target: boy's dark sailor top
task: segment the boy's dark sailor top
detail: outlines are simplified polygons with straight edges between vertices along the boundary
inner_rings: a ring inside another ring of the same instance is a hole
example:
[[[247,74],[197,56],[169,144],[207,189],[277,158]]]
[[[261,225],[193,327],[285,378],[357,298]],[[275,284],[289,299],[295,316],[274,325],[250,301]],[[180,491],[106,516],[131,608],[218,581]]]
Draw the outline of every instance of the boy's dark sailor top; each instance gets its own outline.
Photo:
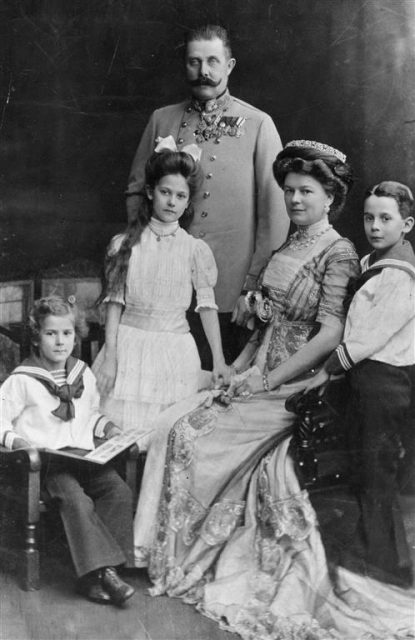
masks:
[[[156,110],[152,115],[141,139],[130,173],[127,195],[139,193],[144,188],[144,166],[155,147],[157,138],[172,135],[179,150],[192,143],[197,143],[203,149],[200,161],[204,179],[203,186],[193,201],[195,215],[188,231],[195,237],[204,239],[212,250],[218,267],[218,283],[215,289],[215,297],[220,312],[231,312],[242,289],[255,289],[256,278],[272,251],[280,246],[286,238],[289,224],[282,193],[273,176],[272,165],[282,145],[274,124],[269,115],[232,96],[227,91],[220,97],[202,104],[193,99]]]
[[[362,360],[369,359],[396,366],[407,366],[415,364],[415,254],[409,242],[403,241],[399,245],[394,247],[377,260],[374,252],[364,257],[361,262],[362,274],[347,315],[343,341],[326,362],[325,369],[330,373],[336,374],[349,369]]]
[[[59,385],[52,373],[45,369],[38,358],[32,356],[18,366],[0,388],[0,443],[11,449],[14,438],[18,436],[26,440],[34,446],[58,449],[69,446],[90,450],[94,448],[93,437],[104,437],[104,430],[109,420],[99,412],[99,397],[94,376],[85,363],[72,357],[67,360],[65,373],[66,383]]]

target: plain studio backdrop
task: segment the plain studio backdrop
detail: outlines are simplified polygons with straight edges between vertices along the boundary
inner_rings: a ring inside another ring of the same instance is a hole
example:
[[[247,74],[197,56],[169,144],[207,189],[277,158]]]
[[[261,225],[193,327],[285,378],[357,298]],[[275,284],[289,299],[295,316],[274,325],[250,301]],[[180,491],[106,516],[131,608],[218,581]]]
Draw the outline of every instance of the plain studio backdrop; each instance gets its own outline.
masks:
[[[410,0],[195,0],[0,0],[0,279],[28,278],[42,270],[81,259],[101,264],[107,240],[125,224],[124,192],[132,159],[148,117],[155,108],[181,100],[188,95],[182,67],[182,35],[187,28],[208,22],[219,23],[229,28],[237,64],[230,80],[231,93],[271,114],[284,142],[296,137],[320,140],[344,150],[354,167],[357,180],[337,228],[354,241],[360,254],[367,250],[361,215],[364,188],[384,178],[399,180],[415,188],[415,1]]]
[[[148,117],[155,108],[183,100],[188,94],[182,67],[182,37],[185,30],[206,23],[219,23],[229,29],[237,64],[230,80],[231,93],[272,115],[284,143],[294,138],[316,139],[344,150],[355,170],[356,182],[337,228],[354,242],[361,256],[369,250],[363,234],[362,200],[365,189],[383,179],[400,180],[415,190],[415,0],[0,0],[0,283],[24,279],[31,286],[47,271],[70,276],[83,264],[87,275],[99,273],[106,244],[126,223],[124,193],[131,162]],[[98,611],[73,596],[70,568],[46,571],[41,591],[29,594],[19,591],[14,577],[3,575],[0,634],[7,640],[29,638],[103,638],[125,637],[166,639],[166,629],[177,638],[225,638],[217,625],[171,599],[152,599],[145,595],[148,579],[142,575],[135,605],[128,612]],[[0,361],[5,375],[12,365],[2,346]]]

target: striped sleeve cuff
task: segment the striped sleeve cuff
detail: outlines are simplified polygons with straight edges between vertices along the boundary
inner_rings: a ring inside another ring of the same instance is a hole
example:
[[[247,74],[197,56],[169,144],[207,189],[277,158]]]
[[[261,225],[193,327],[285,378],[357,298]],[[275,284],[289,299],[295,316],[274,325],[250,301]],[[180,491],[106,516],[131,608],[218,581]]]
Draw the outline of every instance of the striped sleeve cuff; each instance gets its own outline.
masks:
[[[12,431],[6,431],[3,437],[3,443],[6,448],[11,450],[13,447],[13,443],[16,437],[18,437],[17,434]]]
[[[95,437],[100,438],[105,438],[105,431],[108,424],[112,424],[110,420],[106,417],[104,416],[100,416],[95,424],[93,431]]]
[[[324,367],[328,374],[338,374],[351,369],[355,364],[352,359],[347,349],[346,345],[342,342],[337,348],[331,355],[328,359]]]

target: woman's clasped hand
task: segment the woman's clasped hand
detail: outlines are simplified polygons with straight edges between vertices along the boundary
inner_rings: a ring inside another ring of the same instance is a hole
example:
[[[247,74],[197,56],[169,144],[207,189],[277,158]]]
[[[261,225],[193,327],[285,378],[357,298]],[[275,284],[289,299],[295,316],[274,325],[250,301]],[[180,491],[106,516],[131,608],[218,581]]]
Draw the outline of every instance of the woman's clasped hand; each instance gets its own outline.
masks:
[[[231,378],[228,386],[224,385],[219,395],[217,396],[218,400],[225,404],[229,404],[233,400],[247,400],[254,394],[264,391],[263,378],[259,369],[256,365],[254,365],[242,373],[234,374]]]

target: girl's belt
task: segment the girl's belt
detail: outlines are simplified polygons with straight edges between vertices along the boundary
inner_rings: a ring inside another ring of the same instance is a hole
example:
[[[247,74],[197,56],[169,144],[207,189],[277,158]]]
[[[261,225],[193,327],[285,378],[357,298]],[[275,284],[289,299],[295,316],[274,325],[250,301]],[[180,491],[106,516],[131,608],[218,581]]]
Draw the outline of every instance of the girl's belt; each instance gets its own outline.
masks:
[[[184,334],[189,332],[189,326],[183,311],[179,310],[175,312],[174,310],[167,313],[163,311],[158,313],[153,310],[150,312],[139,311],[133,308],[125,309],[120,321],[120,324],[151,332],[168,332],[180,334]]]

